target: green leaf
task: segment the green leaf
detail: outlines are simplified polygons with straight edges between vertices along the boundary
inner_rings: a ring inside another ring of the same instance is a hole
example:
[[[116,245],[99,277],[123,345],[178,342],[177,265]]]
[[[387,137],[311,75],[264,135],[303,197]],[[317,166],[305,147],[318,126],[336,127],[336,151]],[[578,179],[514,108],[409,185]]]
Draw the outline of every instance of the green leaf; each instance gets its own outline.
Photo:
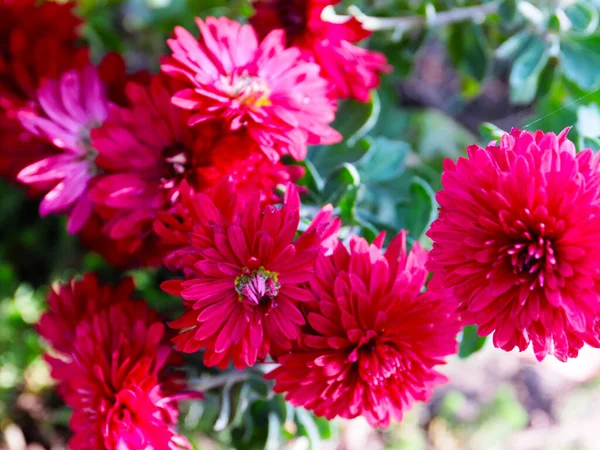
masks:
[[[517,11],[517,0],[502,0],[498,8],[498,12],[500,16],[504,22],[511,23],[515,19]]]
[[[556,74],[558,63],[557,58],[551,57],[553,58],[549,58],[548,62],[542,71],[539,77],[538,86],[536,94],[536,97],[540,98],[548,95],[551,91],[554,82],[556,78]]]
[[[573,31],[584,34],[590,34],[594,32],[598,26],[599,18],[599,13],[598,8],[583,1],[579,1],[566,7],[564,11],[566,15],[570,20]]]
[[[570,31],[572,27],[571,21],[562,9],[557,9],[549,17],[547,26],[547,30],[553,33],[566,33]]]
[[[372,129],[377,122],[381,107],[377,91],[372,91],[370,101],[366,103],[351,100],[347,101],[338,109],[333,127],[341,133],[348,147],[352,147]]]
[[[351,188],[360,186],[361,179],[357,170],[351,163],[343,163],[329,175],[325,184],[323,191],[326,203],[331,203],[337,205],[340,200],[349,189]]]
[[[492,141],[497,141],[499,142],[503,135],[506,134],[506,131],[501,129],[493,124],[488,122],[481,124],[479,131],[481,136],[483,140],[486,144]]]
[[[561,44],[560,61],[565,77],[583,89],[588,91],[595,90],[600,83],[600,36],[593,36],[582,38],[575,38],[568,40],[564,40]]]
[[[482,81],[487,75],[491,61],[488,43],[480,25],[472,23],[467,24],[457,24],[450,27],[450,34],[448,42],[450,56],[454,65],[465,74],[477,81]]]
[[[409,197],[408,201],[400,205],[398,213],[400,217],[400,222],[409,232],[410,236],[417,240],[421,238],[431,223],[435,220],[437,203],[435,200],[435,193],[426,181],[415,175],[409,187]]]
[[[510,73],[509,79],[511,99],[515,104],[527,104],[532,102],[538,89],[538,85],[540,76],[549,59],[549,49],[546,43],[540,38],[537,37],[532,40],[524,51],[517,58],[514,63]]]
[[[338,206],[340,210],[339,215],[343,223],[355,223],[355,217],[356,205],[358,200],[359,186],[350,186],[342,196],[338,202]]]
[[[305,169],[305,172],[303,176],[298,182],[299,185],[304,186],[310,191],[311,191],[319,195],[322,191],[324,186],[324,182],[313,163],[310,160],[306,159],[300,163]]]
[[[519,1],[517,8],[519,13],[528,21],[537,27],[537,28],[542,29],[544,25],[545,20],[545,16],[543,12],[537,7],[531,3],[527,1]]]
[[[524,31],[518,33],[513,35],[505,41],[496,49],[495,53],[498,58],[508,60],[514,59],[518,55],[522,52],[522,51],[532,39],[532,35]]]
[[[410,150],[410,146],[406,142],[388,139],[384,137],[378,137],[373,140],[369,151],[357,164],[357,168],[361,176],[365,183],[373,183],[389,181],[402,173],[405,167],[405,159]]]
[[[478,335],[477,326],[473,325],[469,325],[464,328],[462,333],[462,337],[460,341],[459,350],[459,358],[466,358],[480,350],[486,342],[487,337],[479,337]]]
[[[322,417],[314,416],[313,418],[318,428],[320,436],[323,440],[327,440],[332,438],[333,434],[332,425],[330,421]]]
[[[580,143],[579,147],[581,150],[586,149],[592,149],[594,152],[598,152],[600,149],[600,138],[596,137],[585,137],[585,136],[580,138]]]
[[[357,144],[352,147],[348,147],[345,143],[336,144],[331,146],[321,146],[309,149],[309,158],[313,161],[314,165],[323,176],[327,176],[333,170],[341,164],[348,162],[355,162],[361,159],[369,150],[371,146],[371,140],[365,138],[360,140]]]

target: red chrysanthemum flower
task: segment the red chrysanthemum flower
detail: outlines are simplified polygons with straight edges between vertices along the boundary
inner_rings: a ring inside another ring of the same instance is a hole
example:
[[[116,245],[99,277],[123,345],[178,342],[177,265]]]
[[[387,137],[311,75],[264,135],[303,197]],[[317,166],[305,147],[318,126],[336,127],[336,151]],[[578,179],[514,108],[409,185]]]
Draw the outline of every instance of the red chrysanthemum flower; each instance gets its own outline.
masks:
[[[257,11],[250,21],[262,38],[273,30],[281,28],[285,30],[288,45],[300,48],[307,60],[315,61],[321,68],[321,75],[329,81],[334,95],[338,98],[352,98],[364,102],[369,100],[371,90],[378,87],[381,74],[392,70],[383,54],[358,47],[353,44],[367,38],[371,33],[363,28],[361,23],[354,18],[334,23],[324,20],[323,13],[325,8],[331,8],[340,0],[258,0],[253,5]]]
[[[105,231],[113,239],[130,239],[129,252],[136,252],[142,244],[156,249],[157,244],[151,225],[161,211],[170,211],[178,201],[180,184],[185,181],[196,190],[208,189],[224,177],[231,177],[235,184],[241,203],[259,194],[264,202],[278,201],[274,193],[275,186],[298,179],[303,172],[297,167],[288,167],[279,162],[270,162],[250,137],[243,132],[234,133],[228,130],[220,130],[217,124],[187,127],[188,114],[171,104],[172,91],[166,76],[155,76],[147,88],[136,84],[130,84],[127,89],[129,108],[113,108],[103,126],[92,131],[92,147],[98,151],[96,164],[105,172],[98,178],[89,196],[106,219]]]
[[[190,353],[205,347],[204,362],[209,366],[227,367],[230,360],[240,369],[255,363],[257,359],[264,359],[269,352],[272,343],[288,349],[291,341],[297,337],[298,327],[305,322],[297,304],[312,298],[303,286],[313,273],[315,259],[323,250],[322,243],[338,232],[339,220],[331,220],[332,208],[327,206],[318,214],[313,223],[299,238],[295,239],[300,219],[300,200],[296,188],[289,186],[281,210],[270,204],[263,208],[258,198],[246,204],[244,209],[235,214],[229,207],[224,216],[207,194],[195,195],[194,211],[189,214],[191,220],[196,219],[190,238],[191,245],[182,251],[187,252],[182,261],[189,279],[168,281],[163,284],[165,291],[184,298],[187,310],[182,317],[171,323],[172,327],[183,330],[174,340],[180,350]],[[236,195],[229,183],[228,199]],[[238,202],[233,199],[229,203],[234,205]]]
[[[280,367],[269,373],[267,378],[276,380],[275,392],[287,393],[286,397],[292,404],[313,410],[316,414],[331,419],[337,416],[352,418],[363,415],[373,426],[388,426],[390,419],[401,420],[403,412],[415,401],[427,401],[434,387],[447,379],[434,369],[457,350],[456,335],[460,328],[455,303],[430,292],[420,293],[428,276],[424,266],[428,254],[416,244],[407,256],[405,245],[406,232],[402,232],[393,240],[384,254],[381,249],[383,233],[370,246],[363,238],[351,237],[349,252],[341,242],[332,254],[321,255],[317,262],[316,275],[310,284],[314,297],[307,307],[307,324],[292,352],[279,358]]]
[[[17,117],[17,110],[29,106],[27,102],[35,96],[36,90],[44,79],[57,78],[63,71],[85,65],[87,61],[87,49],[77,47],[79,35],[78,31],[81,21],[73,15],[74,3],[45,2],[40,4],[34,0],[0,0],[0,175],[13,181],[21,168],[52,154],[51,146],[36,138],[23,129]]]
[[[108,97],[110,101],[120,106],[129,106],[129,99],[127,98],[126,87],[129,83],[137,83],[145,86],[150,83],[151,77],[150,73],[146,70],[142,70],[131,73],[128,72],[125,61],[120,54],[113,52],[109,52],[104,57],[97,68],[99,76],[106,88]]]
[[[178,79],[185,88],[176,92],[172,100],[175,105],[191,112],[189,126],[213,120],[225,120],[232,131],[246,130],[271,160],[277,160],[282,154],[289,154],[299,161],[306,156],[306,145],[337,143],[342,137],[328,125],[334,120],[335,103],[327,98],[327,82],[319,76],[319,67],[315,64],[301,60],[299,49],[285,49],[284,33],[278,30],[268,35],[259,46],[255,32],[250,25],[241,25],[224,17],[218,19],[210,17],[204,21],[196,19],[201,35],[199,41],[181,27],[175,28],[175,37],[167,42],[174,54],[164,58],[162,65],[163,72]]]
[[[142,267],[154,267],[159,266],[162,262],[162,252],[150,245],[146,246],[140,246],[138,238],[131,238],[113,239],[106,234],[107,220],[99,215],[100,214],[96,211],[85,224],[79,232],[77,236],[83,245],[89,250],[98,254],[111,266],[118,269],[123,270]]]
[[[494,345],[507,351],[517,346],[522,352],[531,343],[539,361],[549,353],[562,361],[577,355],[584,342],[600,347],[596,323],[600,307],[600,182],[599,157],[587,149],[576,155],[574,145],[566,137],[568,129],[559,134],[513,130],[502,138],[500,144],[492,143],[484,149],[474,146],[468,148],[468,157],[445,161],[442,182],[444,189],[436,195],[441,208],[439,218],[427,233],[434,243],[428,267],[434,274],[431,285],[454,295],[461,303],[461,315],[467,323],[477,324],[481,335],[494,334]]]
[[[67,283],[52,288],[48,296],[48,311],[42,316],[36,330],[45,340],[49,342],[56,351],[66,354],[70,353],[75,343],[75,335],[78,324],[84,319],[113,304],[129,301],[134,289],[133,280],[129,278],[123,280],[114,288],[107,286],[100,285],[97,278],[94,274],[87,274],[80,280],[72,280]]]
[[[185,381],[179,373],[169,371],[168,366],[181,364],[178,356],[172,349],[163,324],[158,317],[144,302],[131,300],[132,282],[126,281],[115,289],[99,286],[95,277],[87,275],[82,281],[68,283],[52,292],[49,303],[50,311],[43,316],[39,326],[40,331],[55,347],[59,357],[46,356],[52,370],[52,376],[59,381],[59,392],[66,403],[74,409],[70,424],[74,434],[68,445],[74,450],[139,450],[192,448],[174,429],[178,417],[177,400],[198,395],[181,392]]]
[[[24,168],[18,175],[19,182],[33,185],[48,192],[40,205],[40,212],[42,216],[52,213],[69,213],[68,231],[73,234],[79,231],[91,215],[91,204],[87,194],[88,184],[97,171],[94,161],[96,154],[90,143],[90,130],[102,124],[108,113],[108,99],[106,95],[105,88],[94,67],[87,66],[80,71],[68,71],[58,80],[47,80],[39,90],[38,99],[41,111],[21,110],[19,115],[22,125],[29,131],[53,144],[60,152],[47,157]]]
[[[74,2],[67,3],[45,2],[40,4],[34,0],[0,0],[0,87],[25,100],[33,97],[42,80],[58,78],[65,70],[84,66],[88,60],[87,49],[78,47],[79,29],[82,21],[73,14]]]

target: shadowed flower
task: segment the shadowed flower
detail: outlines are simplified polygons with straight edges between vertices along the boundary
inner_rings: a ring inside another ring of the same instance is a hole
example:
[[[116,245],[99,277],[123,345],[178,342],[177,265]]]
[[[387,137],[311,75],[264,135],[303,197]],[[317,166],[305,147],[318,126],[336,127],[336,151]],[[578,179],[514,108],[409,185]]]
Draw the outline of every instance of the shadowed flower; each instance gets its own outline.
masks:
[[[90,65],[79,71],[69,71],[58,80],[49,80],[38,90],[38,99],[41,112],[21,111],[19,117],[24,127],[32,133],[46,140],[59,149],[60,153],[48,157],[26,167],[18,174],[19,181],[48,191],[40,205],[40,214],[44,216],[51,213],[69,213],[68,231],[73,234],[79,231],[91,214],[91,204],[87,195],[88,184],[96,172],[95,159],[96,153],[90,143],[90,130],[103,122],[108,112],[108,102],[103,85],[95,69]]]
[[[329,144],[339,141],[342,137],[328,125],[334,120],[335,104],[326,96],[327,84],[319,75],[319,68],[316,64],[302,61],[298,49],[285,49],[283,32],[275,31],[258,44],[256,33],[251,26],[239,24],[224,17],[218,18],[208,17],[205,22],[200,19],[195,20],[202,34],[198,40],[180,26],[175,29],[175,37],[167,42],[174,55],[163,58],[162,67],[163,72],[179,80],[184,89],[178,90],[173,97],[173,104],[191,112],[189,122],[191,126],[216,119],[225,121],[231,131],[246,130],[271,160],[277,160],[282,154],[288,154],[300,161],[306,156],[306,145]]]
[[[548,353],[563,361],[576,356],[585,342],[598,347],[600,343],[596,324],[600,306],[600,184],[599,157],[588,149],[576,155],[574,145],[566,137],[568,129],[559,134],[514,130],[502,137],[500,143],[491,143],[484,149],[474,146],[468,148],[468,157],[445,161],[442,179],[444,190],[437,194],[440,210],[439,218],[427,233],[434,243],[428,267],[434,274],[431,287],[454,295],[461,304],[461,314],[465,322],[478,325],[480,335],[494,333],[494,345],[507,351],[517,347],[523,352],[532,342],[536,357],[541,361]]]
[[[460,327],[455,303],[430,292],[420,293],[428,276],[424,266],[428,254],[416,244],[407,256],[405,245],[406,233],[402,232],[393,240],[384,254],[381,249],[383,233],[370,246],[363,238],[351,237],[349,250],[340,242],[332,254],[323,254],[318,257],[315,277],[311,281],[312,301],[306,304],[307,323],[291,353],[277,358],[281,366],[269,373],[267,378],[276,380],[275,391],[283,393],[292,404],[313,410],[316,414],[331,419],[337,416],[350,419],[363,415],[372,426],[388,427],[390,419],[401,420],[403,413],[415,401],[428,401],[434,387],[447,379],[435,370],[435,366],[445,363],[443,358],[456,352],[456,336]]]
[[[151,226],[160,212],[169,212],[179,202],[179,189],[182,182],[199,191],[211,187],[224,177],[230,176],[236,185],[240,200],[244,201],[259,194],[265,202],[277,201],[274,191],[276,186],[299,178],[302,172],[296,168],[269,161],[260,151],[256,143],[243,132],[234,133],[228,130],[220,130],[217,122],[192,128],[186,126],[189,114],[171,104],[172,91],[167,77],[160,75],[153,78],[148,87],[130,83],[127,89],[129,108],[113,107],[103,126],[92,131],[92,145],[98,152],[96,164],[104,173],[96,181],[90,193],[90,197],[106,220],[105,231],[113,239],[130,239],[129,252],[139,251],[141,246],[152,247],[160,261],[160,252]]]
[[[187,215],[193,226],[189,246],[180,251],[185,255],[177,261],[183,265],[187,280],[173,280],[163,283],[163,290],[184,298],[187,311],[170,325],[183,331],[174,340],[179,350],[189,353],[205,348],[204,361],[209,366],[227,367],[230,360],[240,369],[254,364],[257,359],[264,359],[269,352],[272,343],[288,349],[291,341],[297,338],[298,327],[305,322],[297,304],[311,299],[304,286],[313,273],[315,259],[323,250],[322,244],[338,232],[339,220],[332,220],[332,207],[326,207],[318,214],[313,223],[299,238],[295,239],[300,219],[300,200],[296,188],[288,186],[283,206],[279,209],[272,205],[262,206],[258,198],[248,203],[238,213],[230,205],[222,213],[214,203],[237,204],[231,184],[226,184],[219,192],[227,196],[215,202],[205,194],[197,194],[193,199],[193,211]]]
[[[38,88],[43,80],[56,78],[66,70],[81,67],[88,62],[87,49],[78,47],[80,20],[72,14],[75,3],[39,2],[32,0],[0,0],[0,175],[13,181],[22,168],[52,153],[51,146],[38,139],[23,129],[17,117],[18,109],[29,107],[30,100],[35,97]]]
[[[371,33],[363,28],[361,23],[353,17],[342,21],[328,22],[325,12],[340,0],[257,0],[253,5],[257,11],[250,21],[261,38],[273,30],[281,28],[285,30],[288,46],[296,47],[301,50],[305,59],[316,62],[321,68],[321,75],[329,81],[334,95],[339,98],[352,98],[364,102],[369,100],[371,90],[378,87],[380,74],[392,71],[383,54],[358,47],[353,44],[369,37]]]
[[[3,88],[25,100],[33,97],[42,80],[57,78],[66,70],[84,66],[88,60],[87,49],[78,47],[79,29],[82,21],[73,14],[75,2],[58,3],[54,2],[40,3],[34,0],[0,0],[0,93]]]
[[[70,422],[73,434],[68,446],[74,450],[191,449],[189,443],[174,431],[178,416],[177,401],[199,395],[182,392],[185,382],[181,374],[167,368],[181,364],[180,358],[172,349],[163,324],[156,313],[143,302],[129,298],[133,285],[127,280],[114,290],[98,285],[96,277],[88,275],[81,281],[72,281],[52,292],[49,302],[50,311],[43,316],[39,326],[40,331],[55,347],[59,357],[46,357],[51,367],[52,376],[59,381],[58,392],[74,410]]]
[[[18,173],[25,167],[53,154],[57,153],[49,143],[38,137],[33,135],[23,128],[18,117],[19,111],[25,108],[22,104],[21,100],[14,96],[5,95],[0,101],[0,175],[11,181],[15,181]],[[35,192],[34,188],[29,189]]]

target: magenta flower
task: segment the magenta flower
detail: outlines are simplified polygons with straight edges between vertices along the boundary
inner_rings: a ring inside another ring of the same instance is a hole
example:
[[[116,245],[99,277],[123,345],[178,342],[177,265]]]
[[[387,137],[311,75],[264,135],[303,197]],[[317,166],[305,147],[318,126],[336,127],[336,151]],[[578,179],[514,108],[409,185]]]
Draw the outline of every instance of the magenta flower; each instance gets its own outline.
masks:
[[[198,40],[180,26],[175,29],[175,37],[167,42],[174,54],[163,59],[162,72],[179,79],[185,87],[174,94],[173,103],[179,107],[193,112],[188,123],[194,125],[214,119],[226,120],[231,130],[236,131],[245,128],[270,159],[277,160],[282,154],[288,154],[300,161],[306,156],[306,145],[331,144],[339,141],[342,137],[328,125],[334,120],[335,103],[327,97],[327,82],[319,76],[319,65],[301,60],[299,49],[285,49],[285,37],[283,31],[274,31],[259,44],[255,31],[248,25],[241,25],[224,17],[220,18],[209,17],[205,21],[196,19],[201,35]]]
[[[58,80],[48,80],[38,91],[39,112],[23,111],[19,115],[22,125],[32,133],[48,141],[60,150],[59,154],[47,157],[22,169],[18,175],[20,181],[47,192],[40,205],[40,214],[44,216],[51,213],[69,214],[68,231],[73,234],[79,231],[91,214],[91,204],[87,196],[88,186],[96,171],[94,161],[96,153],[90,143],[90,130],[102,124],[108,114],[108,100],[105,94],[105,89],[95,69],[90,65],[79,71],[68,71]]]
[[[70,421],[73,434],[68,447],[74,450],[178,450],[191,448],[187,440],[176,432],[179,400],[200,397],[199,393],[185,392],[185,377],[175,369],[181,362],[180,356],[173,350],[169,340],[169,334],[156,311],[151,310],[145,302],[132,300],[133,283],[127,278],[115,288],[98,284],[96,276],[87,274],[82,280],[72,280],[52,291],[49,300],[49,311],[42,316],[38,329],[54,348],[55,355],[46,355],[53,377],[59,382],[58,392],[74,411]]]
[[[500,143],[491,143],[484,149],[474,146],[468,148],[468,157],[445,161],[442,182],[445,189],[436,195],[440,206],[439,218],[427,233],[434,243],[428,266],[434,274],[431,287],[456,297],[461,303],[461,314],[465,322],[478,325],[481,336],[493,333],[494,345],[507,351],[517,347],[522,351],[532,344],[536,357],[541,361],[548,353],[563,361],[576,356],[585,342],[600,347],[597,323],[600,310],[600,158],[588,149],[576,155],[574,144],[567,139],[567,129],[560,134],[514,130],[509,134],[504,135]]]

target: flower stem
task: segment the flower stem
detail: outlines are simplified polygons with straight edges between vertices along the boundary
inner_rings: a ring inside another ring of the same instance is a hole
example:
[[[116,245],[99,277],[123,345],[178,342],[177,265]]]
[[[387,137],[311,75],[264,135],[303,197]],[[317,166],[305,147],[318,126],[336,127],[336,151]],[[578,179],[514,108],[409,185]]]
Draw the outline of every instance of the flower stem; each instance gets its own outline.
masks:
[[[498,0],[480,5],[467,7],[457,8],[452,10],[436,13],[430,17],[416,16],[410,16],[387,18],[381,18],[368,16],[364,14],[356,8],[352,8],[353,15],[357,20],[361,22],[364,28],[371,31],[386,30],[406,30],[414,28],[442,26],[465,21],[480,19],[497,12],[499,5]],[[352,16],[347,16],[331,15],[336,13],[329,9],[325,14],[324,19],[333,22],[341,22],[348,19]]]
[[[245,381],[250,377],[251,373],[247,371],[229,371],[231,372],[226,372],[213,376],[209,376],[192,379],[189,382],[189,386],[195,390],[202,392],[230,384]]]

